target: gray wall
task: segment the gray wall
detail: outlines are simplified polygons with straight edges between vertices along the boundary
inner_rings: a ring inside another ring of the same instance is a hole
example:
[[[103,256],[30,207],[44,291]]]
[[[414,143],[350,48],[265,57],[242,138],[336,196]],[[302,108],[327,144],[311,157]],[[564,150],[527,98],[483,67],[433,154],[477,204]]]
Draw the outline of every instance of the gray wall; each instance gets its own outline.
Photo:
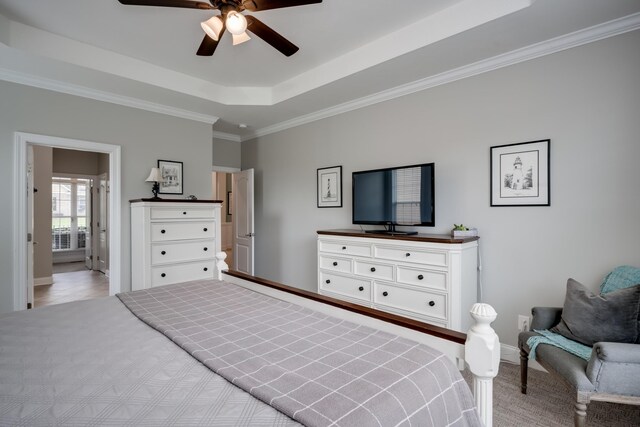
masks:
[[[212,164],[214,167],[232,168],[239,169],[241,165],[241,144],[237,142],[219,139],[214,137],[212,140],[213,151],[212,160]]]
[[[34,187],[38,190],[34,195],[34,235],[33,240],[38,243],[34,245],[34,278],[51,278],[52,274],[52,236],[51,232],[52,218],[52,163],[53,151],[50,147],[34,146]]]
[[[351,227],[351,172],[359,170],[429,162],[436,163],[436,227],[421,229],[425,232],[448,233],[455,222],[479,228],[483,266],[484,301],[494,305],[499,315],[495,325],[503,343],[516,345],[517,314],[528,314],[533,305],[563,305],[566,279],[572,277],[595,290],[605,274],[619,264],[640,265],[640,227],[636,226],[640,209],[640,71],[640,31],[636,31],[424,91],[242,143],[242,167],[256,169],[256,275],[315,291],[316,287],[316,230]],[[551,207],[489,207],[489,151],[491,146],[551,138]],[[344,208],[338,209],[316,209],[316,168],[343,165]]]
[[[194,194],[200,198],[209,198],[211,194],[211,182],[212,134],[211,125],[53,92],[6,82],[0,82],[0,183],[0,198],[8,203],[13,199],[14,178],[14,132],[18,131],[118,145],[122,146],[122,186],[121,191],[122,253],[113,255],[121,258],[123,291],[130,288],[130,228],[129,199],[151,196],[151,185],[144,181],[159,159],[175,160],[184,162],[184,195]],[[12,311],[13,307],[13,235],[12,208],[2,210],[0,225],[0,312]]]

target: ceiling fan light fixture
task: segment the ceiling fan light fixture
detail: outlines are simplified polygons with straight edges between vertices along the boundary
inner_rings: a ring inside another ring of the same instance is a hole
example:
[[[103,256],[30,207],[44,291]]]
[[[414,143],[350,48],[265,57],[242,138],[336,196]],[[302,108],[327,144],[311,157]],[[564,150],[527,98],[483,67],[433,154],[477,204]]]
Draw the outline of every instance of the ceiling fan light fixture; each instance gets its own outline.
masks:
[[[245,33],[248,24],[246,18],[241,14],[235,11],[232,11],[227,14],[226,23],[226,28],[231,34],[239,36]]]
[[[201,26],[205,33],[214,40],[217,41],[219,40],[219,36],[224,26],[222,20],[218,16],[214,16],[207,21],[201,22]]]
[[[252,38],[245,32],[239,35],[232,34],[233,40],[233,44],[234,46],[245,42],[250,40]]]

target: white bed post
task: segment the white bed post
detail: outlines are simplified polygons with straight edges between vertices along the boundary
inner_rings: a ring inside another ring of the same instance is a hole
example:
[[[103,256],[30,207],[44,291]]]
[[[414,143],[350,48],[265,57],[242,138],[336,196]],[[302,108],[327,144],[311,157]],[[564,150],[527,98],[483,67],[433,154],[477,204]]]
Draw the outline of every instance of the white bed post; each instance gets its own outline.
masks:
[[[227,270],[229,269],[228,265],[225,261],[227,254],[224,252],[217,252],[215,256],[216,258],[216,277],[218,280],[222,280],[222,272]]]
[[[490,325],[497,317],[496,311],[489,304],[477,303],[472,306],[470,313],[474,320],[474,324],[467,333],[467,339],[465,345],[465,359],[473,376],[473,389],[476,406],[482,421],[486,427],[492,427],[493,391],[493,379],[498,373],[500,357],[500,349],[499,338]]]

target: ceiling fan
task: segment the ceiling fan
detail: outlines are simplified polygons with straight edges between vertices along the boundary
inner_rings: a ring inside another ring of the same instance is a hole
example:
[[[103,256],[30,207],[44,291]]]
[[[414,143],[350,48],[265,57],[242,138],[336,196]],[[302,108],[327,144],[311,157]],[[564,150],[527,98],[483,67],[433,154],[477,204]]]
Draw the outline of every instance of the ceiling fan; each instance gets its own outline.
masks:
[[[197,52],[198,56],[209,56],[213,55],[226,29],[233,35],[233,46],[251,40],[247,32],[248,31],[259,37],[283,54],[288,57],[297,52],[299,48],[288,40],[253,16],[241,14],[245,10],[253,12],[312,4],[321,3],[323,0],[208,0],[208,2],[191,0],[118,0],[121,4],[128,5],[153,6],[187,8],[206,10],[217,10],[221,13],[201,23],[202,27],[206,34]]]

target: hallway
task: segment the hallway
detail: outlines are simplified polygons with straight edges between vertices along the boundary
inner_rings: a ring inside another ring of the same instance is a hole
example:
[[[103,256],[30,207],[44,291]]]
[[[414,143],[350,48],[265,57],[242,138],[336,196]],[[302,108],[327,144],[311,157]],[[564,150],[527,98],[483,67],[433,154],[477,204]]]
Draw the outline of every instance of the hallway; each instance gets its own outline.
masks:
[[[83,263],[71,263],[67,264],[54,264],[53,285],[43,285],[34,287],[34,307],[40,307],[68,302],[72,301],[104,297],[109,295],[109,279],[102,273],[98,271],[93,271],[85,269]]]

